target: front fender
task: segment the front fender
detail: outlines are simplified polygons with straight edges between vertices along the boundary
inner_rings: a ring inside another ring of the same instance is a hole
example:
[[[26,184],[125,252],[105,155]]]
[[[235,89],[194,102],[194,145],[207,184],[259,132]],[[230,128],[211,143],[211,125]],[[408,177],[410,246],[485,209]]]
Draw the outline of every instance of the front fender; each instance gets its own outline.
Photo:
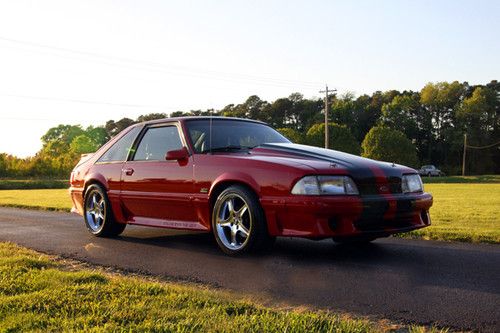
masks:
[[[260,186],[254,178],[248,174],[240,172],[226,172],[217,177],[212,183],[209,192],[210,197],[213,193],[214,189],[218,187],[222,183],[226,183],[230,182],[246,184],[248,186],[255,192],[258,197],[260,197],[261,190]]]

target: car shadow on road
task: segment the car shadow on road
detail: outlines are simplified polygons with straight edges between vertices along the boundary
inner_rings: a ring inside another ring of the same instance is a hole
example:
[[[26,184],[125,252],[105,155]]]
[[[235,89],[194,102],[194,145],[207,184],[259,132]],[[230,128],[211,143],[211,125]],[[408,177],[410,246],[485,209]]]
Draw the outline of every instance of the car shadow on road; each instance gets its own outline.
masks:
[[[329,239],[320,241],[294,238],[278,238],[275,245],[271,250],[264,253],[250,254],[235,258],[228,257],[218,247],[211,233],[190,233],[167,230],[131,228],[116,240],[167,249],[166,256],[175,251],[187,262],[203,262],[210,265],[232,266],[236,262],[244,266],[252,267],[256,265],[272,271],[272,267],[293,267],[318,272],[327,272],[333,269],[340,271],[350,271],[354,269],[361,274],[371,274],[375,271],[386,272],[397,271],[407,279],[407,283],[417,286],[434,286],[441,285],[451,288],[462,288],[487,292],[498,291],[499,287],[495,285],[498,279],[489,277],[485,274],[476,274],[460,268],[469,265],[484,267],[490,266],[489,259],[478,257],[477,252],[420,241],[397,239],[380,239],[368,244],[339,245]]]
[[[262,252],[245,255],[246,258],[284,257],[290,260],[297,260],[301,261],[305,259],[315,262],[329,262],[343,260],[355,260],[368,261],[380,259],[382,257],[392,256],[391,252],[376,242],[365,244],[336,244],[330,239],[319,241],[296,238],[291,238],[279,237],[272,248]],[[187,250],[196,253],[200,253],[218,256],[225,256],[218,247],[211,233],[191,233],[184,231],[149,229],[136,227],[132,230],[128,230],[119,238],[123,241],[158,246],[163,248]]]

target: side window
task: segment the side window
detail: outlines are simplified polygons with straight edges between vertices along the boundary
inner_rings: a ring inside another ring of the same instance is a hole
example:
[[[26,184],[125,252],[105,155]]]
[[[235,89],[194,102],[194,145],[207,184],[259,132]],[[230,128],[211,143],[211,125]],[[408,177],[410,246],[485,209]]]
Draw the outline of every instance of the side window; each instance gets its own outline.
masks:
[[[165,155],[168,151],[173,150],[181,149],[183,145],[182,145],[177,128],[176,126],[166,126],[164,127],[152,127],[147,130],[138,146],[134,159],[135,161],[146,160],[165,160]]]
[[[135,127],[127,133],[110,147],[100,158],[97,162],[108,162],[121,161],[125,161],[136,137],[142,128],[139,127]]]

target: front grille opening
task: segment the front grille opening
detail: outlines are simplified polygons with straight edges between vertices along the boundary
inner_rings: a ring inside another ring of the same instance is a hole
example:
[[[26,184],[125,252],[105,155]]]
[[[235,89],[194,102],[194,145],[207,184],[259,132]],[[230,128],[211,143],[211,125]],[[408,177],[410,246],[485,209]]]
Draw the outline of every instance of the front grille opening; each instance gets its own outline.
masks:
[[[388,177],[381,183],[377,182],[373,179],[364,180],[356,182],[361,195],[376,195],[381,192],[385,193],[387,192],[395,194],[402,194],[402,179],[399,177]],[[384,190],[381,190],[381,187],[384,187]]]

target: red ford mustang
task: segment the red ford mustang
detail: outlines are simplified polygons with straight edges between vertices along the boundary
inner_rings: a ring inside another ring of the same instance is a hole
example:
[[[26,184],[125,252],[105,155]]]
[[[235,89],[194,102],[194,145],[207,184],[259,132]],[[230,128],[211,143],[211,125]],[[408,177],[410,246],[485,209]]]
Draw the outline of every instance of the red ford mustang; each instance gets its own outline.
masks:
[[[429,209],[432,204],[432,196],[424,192],[420,176],[411,168],[364,158],[337,151],[294,144],[266,124],[257,121],[229,118],[186,117],[150,121],[129,127],[93,154],[85,156],[72,171],[70,193],[74,205],[73,211],[83,215],[88,231],[97,236],[115,236],[120,234],[128,224],[212,232],[221,249],[227,254],[236,254],[270,245],[276,236],[290,236],[314,239],[332,238],[340,242],[364,242],[397,233],[409,231],[430,225]]]

